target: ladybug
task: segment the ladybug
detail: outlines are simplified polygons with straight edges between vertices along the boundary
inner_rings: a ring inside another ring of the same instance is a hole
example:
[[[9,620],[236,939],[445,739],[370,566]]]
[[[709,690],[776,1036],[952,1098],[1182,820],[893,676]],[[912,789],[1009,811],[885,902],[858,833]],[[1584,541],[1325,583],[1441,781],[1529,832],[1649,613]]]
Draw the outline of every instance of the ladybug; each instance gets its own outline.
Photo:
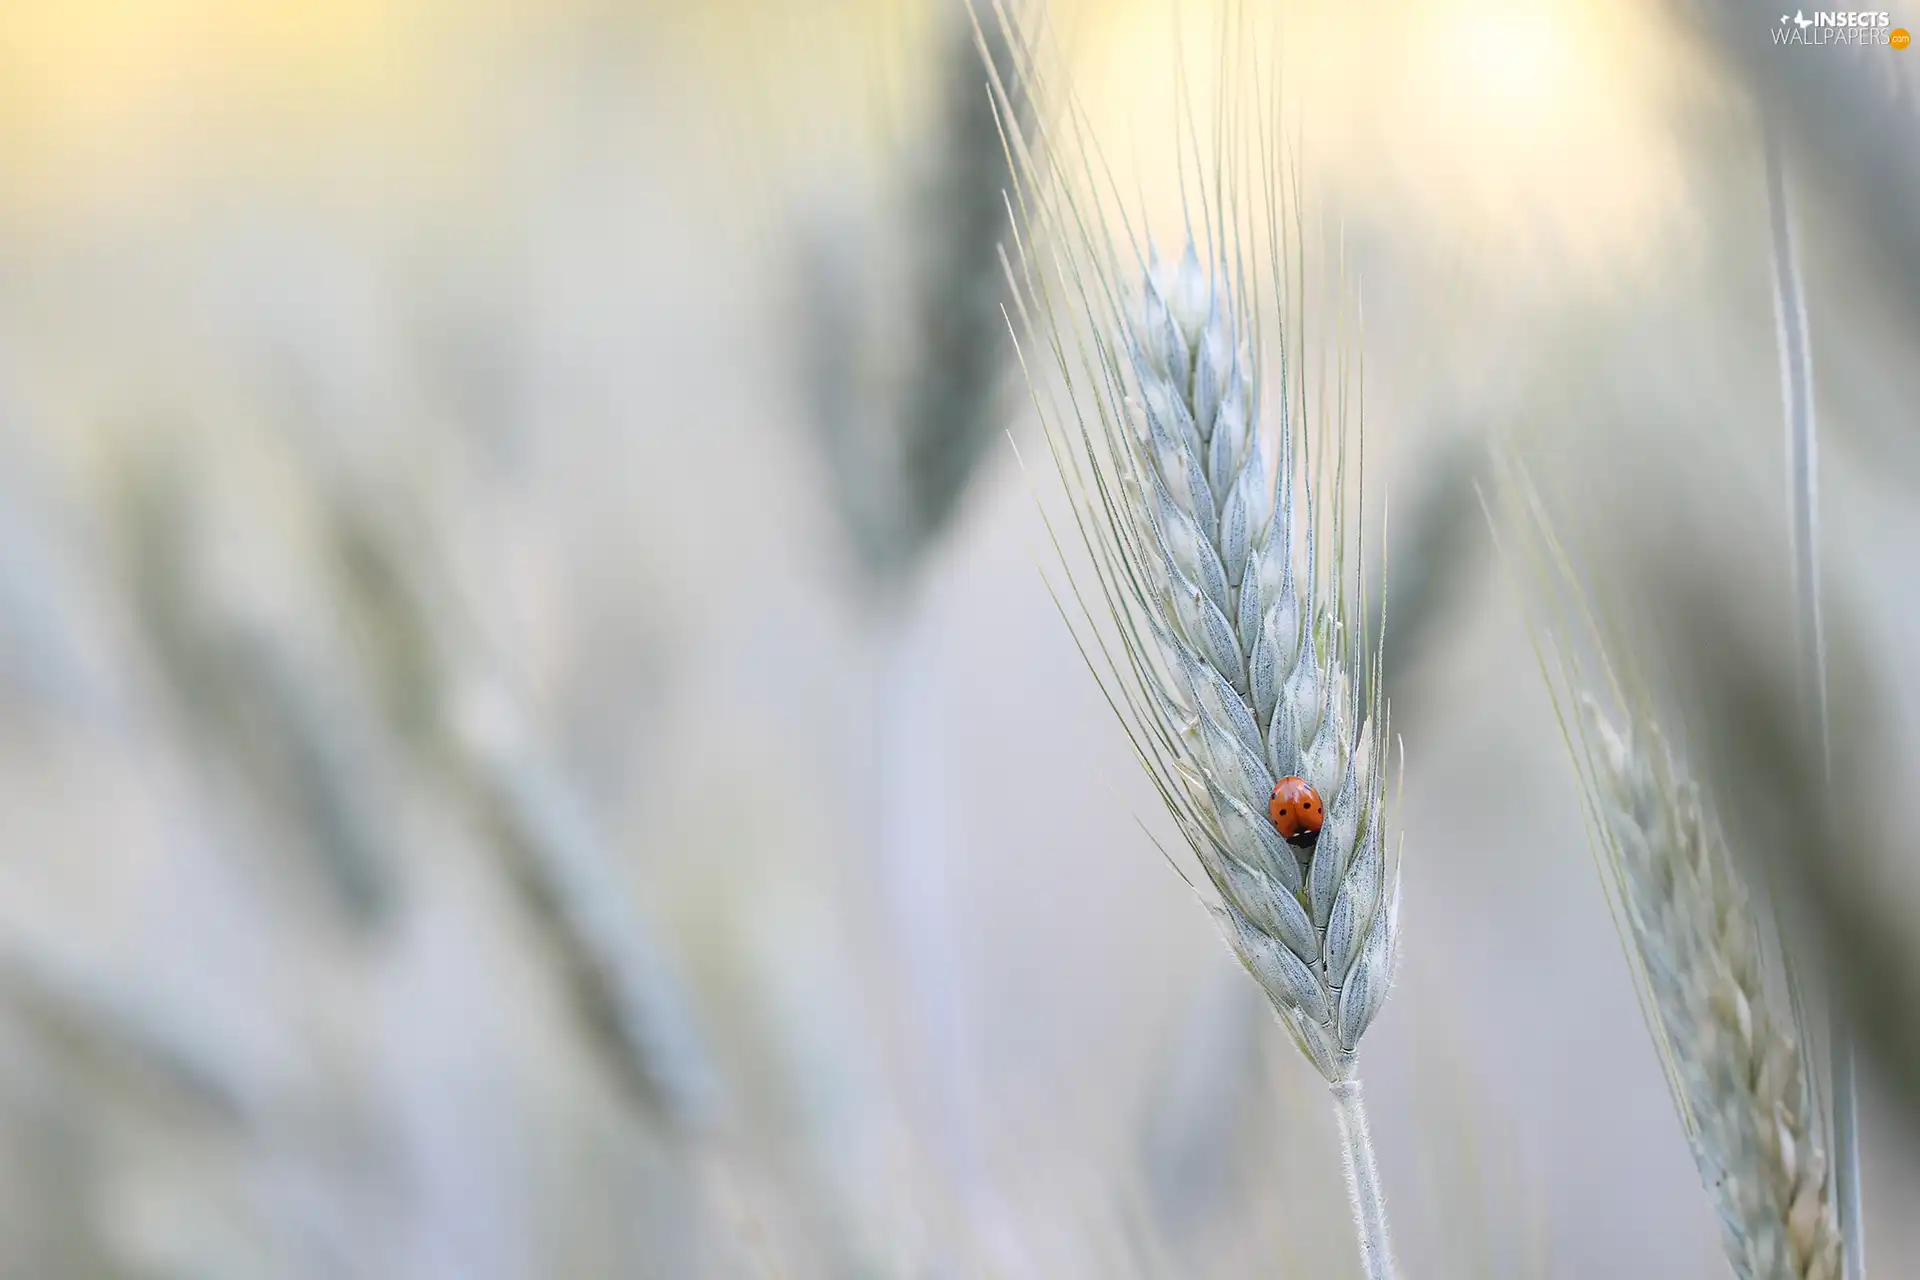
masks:
[[[1311,848],[1316,842],[1324,822],[1325,808],[1317,791],[1305,780],[1297,776],[1286,776],[1276,783],[1269,802],[1269,816],[1274,826],[1283,838],[1296,847]]]

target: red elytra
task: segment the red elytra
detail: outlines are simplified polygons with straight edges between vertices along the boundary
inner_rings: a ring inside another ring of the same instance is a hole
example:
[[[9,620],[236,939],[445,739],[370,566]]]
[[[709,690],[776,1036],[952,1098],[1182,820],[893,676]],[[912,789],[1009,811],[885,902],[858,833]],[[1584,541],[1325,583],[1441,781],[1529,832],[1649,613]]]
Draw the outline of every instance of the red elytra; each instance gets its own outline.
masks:
[[[1279,834],[1291,844],[1306,846],[1313,844],[1322,828],[1325,815],[1324,806],[1316,790],[1305,780],[1296,776],[1286,776],[1276,783],[1269,802],[1269,817]]]

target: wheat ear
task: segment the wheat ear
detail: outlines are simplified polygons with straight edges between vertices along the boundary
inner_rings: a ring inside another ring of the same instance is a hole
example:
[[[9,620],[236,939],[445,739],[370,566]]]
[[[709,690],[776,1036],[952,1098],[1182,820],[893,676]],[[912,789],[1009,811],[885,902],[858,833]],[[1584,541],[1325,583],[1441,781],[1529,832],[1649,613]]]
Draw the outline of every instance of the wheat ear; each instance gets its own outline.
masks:
[[[588,1040],[633,1097],[679,1136],[709,1137],[722,1119],[723,1089],[689,998],[643,918],[628,903],[613,850],[597,826],[592,807],[541,747],[503,680],[477,661],[477,649],[457,642],[450,610],[436,607],[440,594],[429,553],[407,539],[345,480],[334,480],[324,492],[340,597],[361,627],[369,676],[399,736],[447,781],[498,853],[522,902],[564,972]],[[484,715],[462,716],[467,708],[480,708]]]
[[[1791,997],[1786,945],[1769,904],[1755,902],[1736,865],[1714,807],[1657,721],[1646,683],[1614,655],[1634,652],[1625,644],[1609,645],[1605,621],[1579,586],[1573,559],[1558,539],[1530,480],[1513,458],[1497,456],[1502,484],[1526,531],[1523,547],[1536,594],[1582,643],[1566,644],[1548,627],[1533,628],[1544,674],[1574,760],[1596,854],[1648,1025],[1705,1189],[1721,1221],[1725,1252],[1739,1280],[1839,1280],[1843,1252],[1824,1114],[1798,1000]],[[1619,710],[1617,724],[1593,689]]]
[[[1036,399],[1091,567],[1072,576],[1084,623],[1079,640],[1212,892],[1205,895],[1227,941],[1261,987],[1298,1047],[1332,1088],[1345,1141],[1348,1182],[1368,1276],[1392,1275],[1386,1219],[1362,1107],[1355,1051],[1390,988],[1398,945],[1399,861],[1389,847],[1384,779],[1388,719],[1376,679],[1360,680],[1360,668],[1379,659],[1354,640],[1364,611],[1357,553],[1345,541],[1345,418],[1359,406],[1357,360],[1343,342],[1333,383],[1310,407],[1300,368],[1306,349],[1291,315],[1261,314],[1247,263],[1261,247],[1269,250],[1277,312],[1305,306],[1298,276],[1283,280],[1285,225],[1276,196],[1257,210],[1236,192],[1237,180],[1264,171],[1268,194],[1278,189],[1273,149],[1216,164],[1198,185],[1215,193],[1176,255],[1164,259],[1103,220],[1097,148],[1071,111],[1046,146],[1060,177],[1041,172],[1017,127],[1008,130],[1022,180],[1015,191],[1023,233],[1014,282],[1027,332],[1051,351],[1070,394],[1054,406],[1037,380]],[[1324,825],[1310,851],[1288,845],[1267,815],[1277,778],[1302,777],[1325,799]],[[1269,136],[1270,117],[1244,122],[1228,104],[1216,124],[1222,148]],[[1307,466],[1309,407],[1320,414],[1320,467]],[[1263,322],[1280,338],[1269,366],[1258,340]],[[1062,166],[1080,156],[1083,186]],[[1039,91],[1047,77],[1031,68],[1026,82]],[[1265,243],[1249,231],[1264,218]]]
[[[1648,997],[1648,1014],[1704,1185],[1720,1217],[1728,1259],[1740,1280],[1829,1280],[1840,1275],[1840,1236],[1812,1072],[1794,1008],[1768,980],[1769,921],[1756,913],[1708,806],[1648,712],[1633,712],[1624,731],[1616,728],[1591,698],[1582,702],[1590,777],[1588,795],[1615,880],[1625,931]]]

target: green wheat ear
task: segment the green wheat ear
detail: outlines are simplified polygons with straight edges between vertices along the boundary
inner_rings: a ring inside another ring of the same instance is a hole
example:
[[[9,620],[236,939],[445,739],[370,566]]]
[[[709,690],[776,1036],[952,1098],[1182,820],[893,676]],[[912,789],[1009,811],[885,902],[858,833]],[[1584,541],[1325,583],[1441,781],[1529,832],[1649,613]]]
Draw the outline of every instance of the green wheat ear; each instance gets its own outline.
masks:
[[[1112,196],[1098,148],[1070,100],[1045,135],[1049,167],[1010,111],[1005,132],[1015,163],[1016,258],[1010,262],[1025,364],[1088,566],[1068,572],[1081,646],[1201,872],[1202,896],[1228,942],[1336,1099],[1363,1257],[1375,1280],[1393,1274],[1384,1211],[1360,1098],[1356,1051],[1387,997],[1398,959],[1400,880],[1385,791],[1389,714],[1378,693],[1379,638],[1359,634],[1367,615],[1357,521],[1349,522],[1349,434],[1359,471],[1361,385],[1357,312],[1343,298],[1314,393],[1309,393],[1299,194],[1283,199],[1277,125],[1260,73],[1240,66],[1247,45],[1226,39],[1212,158],[1194,162],[1197,217],[1166,253],[1137,237]],[[1266,807],[1277,779],[1303,777],[1325,802],[1324,824],[1309,854],[1281,840]],[[1053,80],[1019,36],[1029,90],[1042,99]],[[1034,348],[1050,354],[1063,395],[1026,360]],[[1269,295],[1264,305],[1257,262],[1264,260]]]
[[[1590,752],[1588,788],[1649,1002],[1649,1013],[1702,1180],[1720,1218],[1728,1258],[1740,1280],[1831,1280],[1839,1275],[1841,1250],[1830,1172],[1797,1011],[1767,980],[1768,922],[1756,914],[1710,808],[1648,713],[1637,710],[1619,730],[1591,697],[1580,704]]]
[[[1544,673],[1578,776],[1592,844],[1646,1020],[1705,1191],[1720,1220],[1725,1254],[1739,1280],[1839,1280],[1843,1251],[1827,1129],[1802,1008],[1792,995],[1786,941],[1771,909],[1748,890],[1710,796],[1663,728],[1645,683],[1623,661],[1631,649],[1608,650],[1608,622],[1580,585],[1574,561],[1556,537],[1539,496],[1518,464],[1501,457],[1502,486],[1522,530],[1520,565],[1544,618],[1532,626]]]

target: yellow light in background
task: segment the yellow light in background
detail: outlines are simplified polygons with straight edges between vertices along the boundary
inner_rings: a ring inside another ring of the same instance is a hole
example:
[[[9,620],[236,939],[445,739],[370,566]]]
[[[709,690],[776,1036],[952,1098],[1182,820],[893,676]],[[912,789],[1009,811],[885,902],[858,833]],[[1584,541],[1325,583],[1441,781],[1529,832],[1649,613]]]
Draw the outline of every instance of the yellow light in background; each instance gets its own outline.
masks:
[[[1378,97],[1369,149],[1392,168],[1418,211],[1447,233],[1500,244],[1503,261],[1523,256],[1611,265],[1643,254],[1682,193],[1682,162],[1667,116],[1687,79],[1685,42],[1651,8],[1589,0],[1455,0],[1411,13],[1394,50],[1372,82]]]
[[[57,217],[66,211],[138,202],[211,161],[213,169],[299,167],[333,144],[384,145],[443,123],[451,111],[441,105],[452,61],[473,51],[505,16],[537,6],[525,0],[502,0],[466,8],[449,0],[62,0],[0,5],[0,189],[12,205]],[[458,49],[436,36],[462,33]]]
[[[26,124],[45,131],[130,122],[160,101],[236,88],[274,96],[337,96],[381,72],[395,35],[418,5],[361,0],[251,4],[241,0],[147,0],[143,4],[104,0],[62,0],[57,4],[0,5],[0,54],[11,82],[36,111]]]
[[[477,47],[500,49],[505,64],[541,45],[509,34],[565,15],[570,0],[65,0],[0,5],[0,194],[58,216],[64,208],[129,207],[188,167],[303,165],[330,147],[372,157],[408,146],[433,163],[488,144],[468,96],[501,88],[472,58]],[[1388,0],[1365,8],[1331,0],[1295,0],[1280,7],[1286,95],[1304,126],[1310,186],[1338,185],[1347,208],[1384,210],[1450,241],[1609,258],[1629,252],[1680,191],[1677,159],[1663,114],[1690,71],[1677,69],[1678,36],[1660,27],[1657,7],[1598,0]],[[731,119],[756,135],[794,135],[795,146],[740,147],[744,178],[788,151],[804,169],[820,146],[818,119],[867,114],[892,123],[905,102],[935,86],[923,62],[931,0],[720,0],[659,11],[647,26],[651,67],[690,66],[689,109]],[[1052,14],[1103,148],[1129,188],[1179,213],[1177,178],[1170,161],[1181,131],[1172,88],[1176,47],[1204,47],[1219,25],[1217,5],[1167,0],[1060,0]],[[1192,105],[1208,112],[1207,68],[1190,64]]]
[[[1336,0],[1298,0],[1280,7],[1278,35],[1289,141],[1300,131],[1309,197],[1333,195],[1349,215],[1386,220],[1459,256],[1501,271],[1529,258],[1542,267],[1612,269],[1660,253],[1660,230],[1681,205],[1684,161],[1669,116],[1685,94],[1712,91],[1713,82],[1657,7],[1604,0],[1400,0],[1360,7]],[[1219,24],[1212,6],[1135,0],[1093,12],[1067,3],[1078,22],[1056,24],[1071,36],[1076,86],[1122,191],[1138,191],[1162,231],[1182,218],[1173,158],[1188,131],[1173,85],[1176,49],[1188,52],[1186,93],[1204,131],[1218,68],[1206,62]]]
[[[1589,68],[1578,58],[1566,13],[1538,6],[1475,4],[1445,24],[1434,44],[1435,59],[1455,77],[1462,91],[1484,109],[1488,122],[1520,122],[1535,128],[1545,128],[1554,116],[1565,113],[1573,98],[1591,88],[1581,82]]]

